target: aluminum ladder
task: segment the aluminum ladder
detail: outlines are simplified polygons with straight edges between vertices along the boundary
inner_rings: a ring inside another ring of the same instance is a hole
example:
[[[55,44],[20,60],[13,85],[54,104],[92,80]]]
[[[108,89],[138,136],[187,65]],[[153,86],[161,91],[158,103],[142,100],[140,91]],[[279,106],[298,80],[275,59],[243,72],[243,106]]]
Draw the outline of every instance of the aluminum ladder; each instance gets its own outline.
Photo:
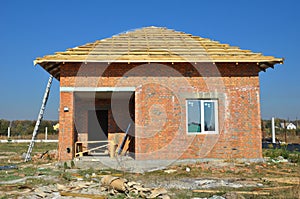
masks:
[[[44,95],[42,103],[38,117],[37,122],[36,120],[35,129],[34,127],[32,138],[25,157],[25,162],[29,161],[31,158],[31,153],[34,146],[35,140],[38,133],[40,124],[43,118],[45,108],[47,103],[50,90],[53,79],[53,78],[52,74],[49,78]]]

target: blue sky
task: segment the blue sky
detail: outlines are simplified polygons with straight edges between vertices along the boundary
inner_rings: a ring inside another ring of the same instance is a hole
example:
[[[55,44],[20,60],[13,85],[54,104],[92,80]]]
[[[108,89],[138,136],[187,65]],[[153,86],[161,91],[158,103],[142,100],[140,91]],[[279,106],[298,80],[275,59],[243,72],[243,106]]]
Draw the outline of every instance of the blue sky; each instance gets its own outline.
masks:
[[[261,94],[261,110],[263,119],[274,116],[293,119],[300,118],[300,90],[299,81],[300,69],[299,65],[300,27],[300,1],[296,0],[251,0],[246,1],[236,0],[206,0],[183,1],[169,0],[133,1],[65,0],[32,1],[0,0],[0,7],[0,51],[1,61],[0,66],[1,70],[0,77],[0,118],[11,119],[36,119],[41,103],[48,75],[42,68],[33,66],[33,61],[36,57],[50,54],[110,36],[128,30],[152,25],[166,27],[219,41],[268,55],[285,58],[285,65],[276,65],[275,69],[268,69],[266,73],[260,72]],[[59,89],[59,82],[55,79],[51,92],[45,116],[46,119],[58,119]]]

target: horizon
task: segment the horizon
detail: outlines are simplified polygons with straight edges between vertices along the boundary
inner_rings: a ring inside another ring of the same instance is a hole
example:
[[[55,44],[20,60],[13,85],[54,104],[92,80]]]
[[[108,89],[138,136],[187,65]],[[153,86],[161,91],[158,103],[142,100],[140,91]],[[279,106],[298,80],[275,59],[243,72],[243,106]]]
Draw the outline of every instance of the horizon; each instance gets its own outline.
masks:
[[[50,54],[87,43],[106,38],[130,30],[153,25],[172,29],[211,39],[234,46],[272,56],[286,58],[283,65],[276,65],[274,69],[269,69],[265,72],[260,72],[260,89],[261,115],[262,119],[268,119],[272,117],[295,119],[300,118],[300,108],[299,104],[300,92],[297,80],[300,73],[300,69],[297,65],[300,27],[298,20],[300,16],[299,10],[300,4],[297,0],[292,0],[287,3],[267,0],[263,2],[256,0],[249,2],[241,2],[237,0],[231,0],[230,3],[216,0],[207,2],[194,1],[192,5],[173,0],[171,5],[167,1],[161,2],[157,0],[144,3],[138,1],[124,2],[119,1],[105,2],[91,1],[83,3],[79,1],[61,1],[42,2],[36,1],[24,2],[3,0],[0,4],[2,12],[0,14],[1,28],[0,39],[2,46],[0,53],[2,60],[0,82],[2,95],[0,99],[0,118],[10,120],[36,120],[41,105],[42,99],[49,75],[43,68],[38,65],[34,67],[32,62],[35,58]],[[45,120],[58,120],[59,96],[59,82],[54,79],[44,116]],[[272,14],[266,13],[266,9],[273,10]],[[255,15],[248,14],[256,9]],[[212,7],[215,12],[211,12]],[[52,10],[56,10],[55,15]]]

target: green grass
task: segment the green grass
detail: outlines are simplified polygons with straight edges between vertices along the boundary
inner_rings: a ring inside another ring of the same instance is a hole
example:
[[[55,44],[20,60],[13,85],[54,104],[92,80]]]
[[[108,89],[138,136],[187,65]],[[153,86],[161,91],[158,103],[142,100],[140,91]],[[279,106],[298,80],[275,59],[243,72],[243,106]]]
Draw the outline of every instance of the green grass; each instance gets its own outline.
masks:
[[[27,150],[29,145],[29,143],[0,143],[0,151],[3,152],[16,152],[17,154],[21,154],[28,151]],[[58,143],[35,143],[34,146],[32,153],[37,153],[44,152],[48,150],[52,150],[57,149]]]
[[[1,171],[0,175],[1,181],[7,181],[16,180],[21,178],[22,177],[18,176],[18,173],[8,173],[3,175]]]

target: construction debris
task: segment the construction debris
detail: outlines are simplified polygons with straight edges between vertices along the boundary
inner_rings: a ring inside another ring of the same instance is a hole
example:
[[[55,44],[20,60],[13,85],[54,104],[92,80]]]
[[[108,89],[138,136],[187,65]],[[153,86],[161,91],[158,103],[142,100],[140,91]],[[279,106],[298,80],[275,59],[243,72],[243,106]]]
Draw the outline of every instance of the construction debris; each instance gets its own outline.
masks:
[[[276,158],[271,160],[272,162],[277,163],[285,163],[289,162],[289,161],[281,156],[279,156]]]
[[[132,181],[127,181],[126,179],[109,175],[104,175],[99,182],[87,181],[72,181],[68,184],[60,184],[36,187],[37,188],[29,187],[22,188],[28,197],[32,198],[59,198],[62,196],[67,197],[71,197],[99,199],[104,199],[112,197],[118,197],[119,194],[124,198],[147,198],[151,199],[156,198],[166,199],[170,199],[167,190],[164,188],[146,188],[140,183]],[[13,194],[19,194],[23,192],[14,191]],[[6,192],[7,195],[11,192]],[[21,180],[29,178],[27,177]]]
[[[118,177],[114,177],[109,175],[105,176],[104,176],[101,181],[103,187],[104,186],[108,186],[113,189],[119,191],[124,192],[126,191],[125,182],[126,182],[125,179],[122,179]]]
[[[166,199],[170,198],[167,194],[167,190],[164,188],[153,188],[155,189],[146,188],[142,185],[139,183],[131,181],[127,181],[126,179],[109,175],[106,175],[101,179],[102,187],[106,188],[107,191],[112,191],[109,193],[116,194],[119,192],[131,195],[134,194],[135,196],[139,196],[143,198],[156,198],[158,197]]]
[[[164,172],[169,174],[172,173],[176,172],[178,170],[172,169],[167,169],[169,170],[164,170]]]
[[[6,170],[17,169],[19,168],[15,165],[6,165],[4,166],[0,166],[0,170]]]
[[[151,192],[151,193],[148,198],[155,198],[159,196],[166,195],[167,194],[167,190],[163,188],[155,188],[157,189],[153,189]]]
[[[30,159],[35,162],[39,161],[44,162],[51,160],[56,160],[58,157],[58,151],[56,150],[48,150],[42,153],[38,153],[32,154],[32,157],[31,155]],[[23,153],[22,156],[22,158],[26,158],[27,153]]]

